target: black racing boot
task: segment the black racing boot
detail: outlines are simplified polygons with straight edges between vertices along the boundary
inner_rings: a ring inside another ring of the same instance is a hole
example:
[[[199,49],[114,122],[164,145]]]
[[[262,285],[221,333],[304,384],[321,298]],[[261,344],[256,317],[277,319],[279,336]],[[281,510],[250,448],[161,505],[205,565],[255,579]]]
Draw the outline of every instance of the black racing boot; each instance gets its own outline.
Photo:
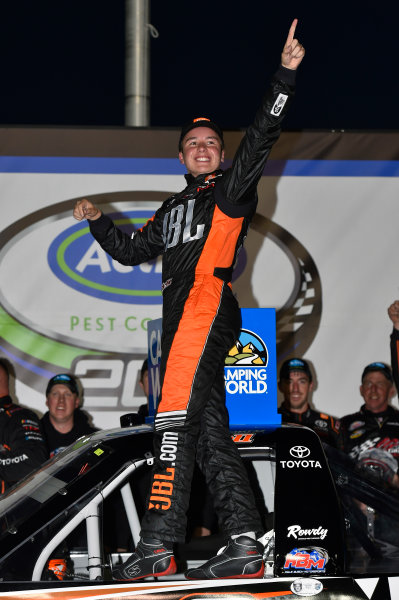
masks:
[[[164,545],[161,541],[153,539],[140,539],[133,554],[122,564],[113,569],[112,574],[114,580],[123,581],[130,581],[147,577],[157,577],[176,573],[176,564],[171,544]]]
[[[218,554],[209,560],[199,568],[189,569],[185,574],[186,579],[213,579],[236,578],[262,578],[264,573],[263,550],[262,544],[249,537],[242,535],[235,539],[230,539],[227,545],[219,550]]]

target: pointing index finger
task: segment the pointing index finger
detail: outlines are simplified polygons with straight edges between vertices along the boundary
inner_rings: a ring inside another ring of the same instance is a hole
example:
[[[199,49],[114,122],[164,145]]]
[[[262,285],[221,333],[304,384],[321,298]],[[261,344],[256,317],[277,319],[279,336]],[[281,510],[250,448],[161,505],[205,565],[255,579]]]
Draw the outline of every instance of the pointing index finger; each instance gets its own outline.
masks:
[[[296,27],[298,22],[298,19],[294,19],[291,25],[287,38],[286,42],[286,46],[290,45],[294,39]]]

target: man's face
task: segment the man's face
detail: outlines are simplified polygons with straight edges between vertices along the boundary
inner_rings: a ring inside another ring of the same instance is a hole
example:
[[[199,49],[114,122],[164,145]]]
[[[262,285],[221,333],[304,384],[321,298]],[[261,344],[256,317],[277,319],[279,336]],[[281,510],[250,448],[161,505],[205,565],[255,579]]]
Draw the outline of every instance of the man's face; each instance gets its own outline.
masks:
[[[281,379],[279,382],[279,390],[283,393],[285,402],[291,411],[299,413],[305,412],[308,407],[308,396],[313,387],[313,382],[310,381],[308,376],[303,371],[291,371],[289,374],[289,379]]]
[[[142,388],[147,400],[148,400],[149,394],[149,387],[148,370],[144,372],[142,380],[140,381],[140,385]]]
[[[360,387],[360,392],[365,402],[366,408],[372,412],[376,413],[384,411],[388,406],[389,401],[393,394],[393,384],[389,382],[383,373],[377,371],[373,371],[366,374]]]
[[[51,389],[47,397],[46,402],[50,415],[55,422],[60,423],[68,422],[73,416],[74,411],[79,405],[79,399],[78,395],[73,393],[65,384],[56,384]]]
[[[219,168],[224,159],[224,153],[220,138],[211,128],[205,127],[197,127],[187,133],[182,142],[182,151],[178,153],[180,162],[186,166],[188,172],[195,177],[201,174],[213,172]]]
[[[4,396],[9,394],[9,379],[7,371],[0,364],[0,397]]]

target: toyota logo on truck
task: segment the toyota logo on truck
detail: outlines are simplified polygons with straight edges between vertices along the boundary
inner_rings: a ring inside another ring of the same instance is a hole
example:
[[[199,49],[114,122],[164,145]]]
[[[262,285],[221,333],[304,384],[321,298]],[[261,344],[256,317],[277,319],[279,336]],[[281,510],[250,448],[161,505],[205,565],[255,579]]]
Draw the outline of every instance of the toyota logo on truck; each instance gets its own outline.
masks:
[[[310,450],[306,446],[298,445],[290,448],[289,453],[293,458],[293,460],[280,460],[280,465],[284,468],[292,469],[299,468],[322,468],[321,463],[317,460],[307,458],[310,456]]]
[[[294,446],[289,451],[291,456],[297,458],[305,458],[309,456],[310,455],[310,451],[307,447],[303,446]]]

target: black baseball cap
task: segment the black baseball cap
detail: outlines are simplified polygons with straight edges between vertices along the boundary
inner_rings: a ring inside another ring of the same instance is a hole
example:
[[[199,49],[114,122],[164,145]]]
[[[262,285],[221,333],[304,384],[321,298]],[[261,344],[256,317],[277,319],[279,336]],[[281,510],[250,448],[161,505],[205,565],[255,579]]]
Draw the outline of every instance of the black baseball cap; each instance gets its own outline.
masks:
[[[282,365],[280,369],[280,379],[289,379],[290,372],[301,371],[305,373],[308,377],[310,382],[312,379],[312,374],[309,365],[306,360],[299,358],[293,358],[285,361]]]
[[[393,377],[391,369],[387,364],[380,362],[373,362],[366,366],[362,374],[361,381],[363,382],[365,375],[371,372],[381,372],[386,378],[389,382],[393,383]]]
[[[79,391],[76,380],[75,381],[74,377],[68,374],[57,374],[49,380],[46,390],[46,395],[47,397],[54,385],[61,384],[67,386],[73,394],[79,395]]]
[[[213,130],[220,138],[223,150],[224,145],[224,141],[223,134],[222,130],[217,124],[206,117],[198,117],[187,123],[183,126],[180,134],[179,143],[179,152],[182,148],[182,141],[189,131],[198,127],[207,127]]]

